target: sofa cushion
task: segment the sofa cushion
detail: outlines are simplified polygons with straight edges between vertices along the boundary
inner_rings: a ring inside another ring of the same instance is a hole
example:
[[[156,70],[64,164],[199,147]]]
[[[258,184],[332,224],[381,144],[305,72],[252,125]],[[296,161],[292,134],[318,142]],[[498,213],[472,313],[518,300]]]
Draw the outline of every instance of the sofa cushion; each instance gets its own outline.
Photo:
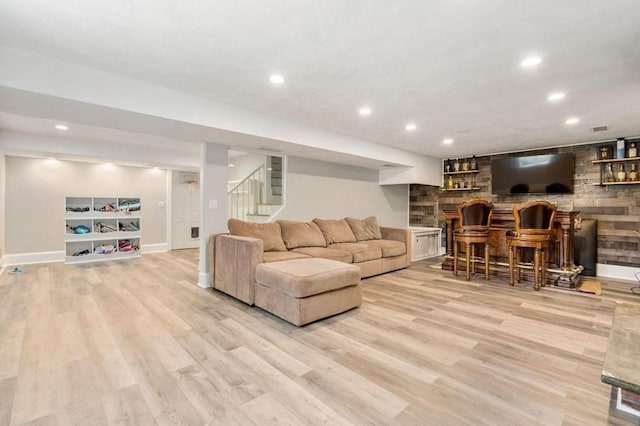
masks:
[[[323,247],[302,247],[291,250],[294,252],[306,254],[311,256],[315,258],[322,258],[334,260],[343,262],[348,263],[352,263],[353,256],[350,252],[343,250],[329,248]]]
[[[256,267],[256,282],[269,287],[278,292],[283,293],[295,298],[303,298],[350,286],[357,286],[360,282],[360,269],[352,265],[327,259],[313,258],[315,259],[303,259],[265,264],[261,264]]]
[[[229,231],[232,235],[236,235],[261,239],[264,244],[263,250],[266,252],[273,251],[286,251],[287,249],[281,235],[281,229],[279,223],[252,223],[234,219],[228,219],[228,227]]]
[[[363,262],[371,260],[380,259],[382,256],[382,252],[380,247],[369,245],[365,243],[336,243],[328,246],[328,248],[344,250],[350,252],[353,256],[353,263]]]
[[[319,227],[313,222],[307,222],[280,220],[276,222],[280,224],[282,238],[288,250],[300,247],[326,247],[326,241]]]
[[[322,219],[314,218],[313,220],[319,227],[328,245],[335,243],[355,243],[356,239],[348,223],[345,219]]]
[[[287,260],[300,259],[304,258],[305,260],[312,257],[303,253],[298,253],[291,251],[273,251],[271,252],[263,252],[263,262],[267,263],[271,262],[275,262]]]
[[[406,253],[406,245],[402,242],[391,240],[381,240],[370,240],[366,242],[367,245],[372,246],[378,247],[381,249],[383,258],[398,256],[402,255]]]
[[[379,240],[382,239],[381,231],[375,216],[371,216],[364,219],[359,219],[348,217],[345,220],[347,221],[355,236],[357,241]]]

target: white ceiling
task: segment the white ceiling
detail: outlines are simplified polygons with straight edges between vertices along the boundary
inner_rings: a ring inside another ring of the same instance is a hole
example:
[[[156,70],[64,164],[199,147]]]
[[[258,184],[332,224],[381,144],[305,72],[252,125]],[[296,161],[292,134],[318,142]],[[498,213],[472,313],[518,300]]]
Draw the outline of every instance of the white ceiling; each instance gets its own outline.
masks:
[[[0,44],[195,95],[226,104],[412,152],[440,158],[531,149],[640,135],[640,0],[501,0],[313,1],[309,0],[171,1],[3,0],[0,4]],[[0,127],[17,131],[40,127],[28,125],[29,111],[16,112],[7,102],[0,106]],[[95,115],[93,138],[118,139],[111,120]],[[531,70],[520,67],[520,61],[531,53],[541,56],[544,62]],[[288,81],[279,88],[267,81],[272,72],[281,72]],[[566,99],[552,104],[545,98],[553,91],[565,91]],[[359,116],[356,110],[366,104],[374,111],[367,119]],[[593,133],[590,128],[599,125],[609,125],[608,133]],[[408,133],[403,128],[410,121],[418,125],[416,132]],[[571,127],[563,122],[574,115],[582,120]],[[454,138],[453,145],[442,145],[443,138]],[[54,113],[37,119],[56,119]],[[193,142],[187,131],[183,139]],[[170,137],[181,139],[180,132]]]

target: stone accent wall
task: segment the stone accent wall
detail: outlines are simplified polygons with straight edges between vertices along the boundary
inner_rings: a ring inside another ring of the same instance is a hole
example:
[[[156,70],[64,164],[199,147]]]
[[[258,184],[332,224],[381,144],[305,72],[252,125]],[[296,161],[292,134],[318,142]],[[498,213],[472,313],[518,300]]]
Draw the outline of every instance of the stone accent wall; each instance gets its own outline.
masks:
[[[477,157],[479,172],[476,176],[476,185],[480,189],[475,191],[456,191],[446,192],[437,187],[420,185],[411,185],[410,194],[410,226],[435,226],[444,229],[445,225],[444,210],[455,210],[459,202],[473,198],[490,199],[498,210],[510,210],[515,203],[544,198],[557,205],[559,210],[578,210],[582,219],[594,219],[598,221],[597,250],[597,263],[640,268],[640,185],[596,186],[600,181],[600,165],[591,163],[597,156],[597,147],[603,143],[595,143],[587,145],[574,146],[491,156]],[[491,195],[490,159],[512,156],[539,155],[550,153],[575,153],[574,194],[541,196],[537,195]]]

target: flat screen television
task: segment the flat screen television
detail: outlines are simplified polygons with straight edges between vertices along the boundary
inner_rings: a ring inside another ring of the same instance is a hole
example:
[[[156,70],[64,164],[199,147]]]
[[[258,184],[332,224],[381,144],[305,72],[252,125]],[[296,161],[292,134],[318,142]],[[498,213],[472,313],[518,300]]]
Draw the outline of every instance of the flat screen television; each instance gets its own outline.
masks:
[[[492,160],[491,164],[492,194],[554,194],[573,193],[574,157],[573,153],[563,153],[561,154],[554,154],[504,158]]]

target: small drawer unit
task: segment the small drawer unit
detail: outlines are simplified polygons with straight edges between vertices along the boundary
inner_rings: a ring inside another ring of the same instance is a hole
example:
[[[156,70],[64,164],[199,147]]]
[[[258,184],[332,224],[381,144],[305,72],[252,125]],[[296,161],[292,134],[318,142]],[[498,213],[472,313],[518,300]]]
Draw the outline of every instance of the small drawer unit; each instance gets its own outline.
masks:
[[[428,227],[409,227],[412,235],[411,244],[412,256],[411,260],[416,261],[440,255],[442,251],[441,248],[441,237],[442,231],[440,228]]]

